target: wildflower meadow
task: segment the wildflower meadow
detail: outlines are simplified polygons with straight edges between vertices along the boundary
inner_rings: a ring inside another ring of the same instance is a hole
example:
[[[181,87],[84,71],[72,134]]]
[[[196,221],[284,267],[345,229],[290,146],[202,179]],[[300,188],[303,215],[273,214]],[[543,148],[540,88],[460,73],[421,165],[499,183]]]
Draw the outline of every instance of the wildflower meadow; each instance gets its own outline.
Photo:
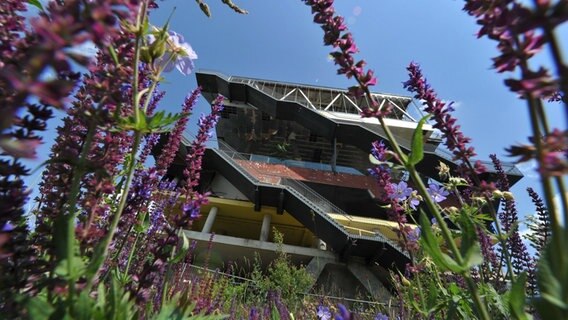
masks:
[[[183,19],[183,13],[171,14],[164,25],[155,25],[151,16],[160,10],[161,0],[1,0],[0,9],[0,315],[4,319],[370,319],[568,319],[568,193],[565,186],[568,169],[568,129],[552,126],[546,109],[551,105],[561,109],[567,120],[568,65],[562,51],[563,40],[558,31],[568,20],[568,1],[463,0],[463,12],[444,13],[469,15],[479,29],[477,37],[492,40],[499,53],[490,61],[495,72],[506,76],[501,90],[514,91],[532,126],[531,136],[512,141],[506,152],[516,162],[536,161],[540,184],[528,189],[526,194],[513,193],[501,160],[494,154],[490,158],[498,179],[490,181],[481,178],[488,168],[475,158],[477,153],[455,118],[453,103],[440,97],[417,61],[409,61],[406,67],[408,77],[402,85],[427,114],[417,124],[408,153],[400,147],[385,120],[394,107],[377,101],[370,91],[381,90],[374,72],[365,62],[346,21],[335,8],[333,0],[303,0],[296,3],[312,13],[314,29],[319,26],[337,73],[353,82],[348,94],[369,101],[361,116],[377,118],[389,141],[377,141],[368,147],[372,158],[369,170],[381,190],[380,198],[396,228],[399,244],[411,258],[405,269],[390,272],[393,293],[391,301],[365,305],[349,304],[311,290],[315,282],[304,267],[293,264],[284,251],[264,270],[251,256],[254,271],[240,278],[232,267],[214,272],[197,272],[190,278],[184,277],[184,269],[191,265],[196,244],[182,231],[200,217],[201,207],[207,203],[209,194],[198,189],[206,146],[220,117],[225,97],[218,95],[196,124],[189,121],[202,89],[192,88],[175,113],[166,112],[164,84],[172,72],[191,76],[200,52],[191,46],[191,39],[171,28],[172,19]],[[416,168],[424,157],[422,128],[427,122],[441,133],[444,146],[459,166],[455,171],[440,163],[436,183],[425,181]],[[254,11],[254,1],[242,5],[229,0],[196,0],[195,8],[208,17],[215,14],[207,2],[222,2],[222,7],[246,18],[247,10]],[[531,199],[536,214],[529,220],[529,239],[523,239],[517,202],[521,197]],[[178,154],[184,154],[183,179],[170,179],[167,171]],[[54,141],[47,141],[45,133],[54,114],[64,114]],[[198,131],[185,153],[180,153],[184,131],[193,125]],[[553,68],[548,69],[532,59],[543,49],[550,53]],[[51,145],[47,162],[34,162],[40,144]],[[39,184],[30,189],[30,177],[36,169],[42,171]],[[97,49],[92,57],[76,49],[86,45]],[[459,200],[453,206],[440,206],[449,196]],[[408,182],[399,179],[402,173],[409,177]]]

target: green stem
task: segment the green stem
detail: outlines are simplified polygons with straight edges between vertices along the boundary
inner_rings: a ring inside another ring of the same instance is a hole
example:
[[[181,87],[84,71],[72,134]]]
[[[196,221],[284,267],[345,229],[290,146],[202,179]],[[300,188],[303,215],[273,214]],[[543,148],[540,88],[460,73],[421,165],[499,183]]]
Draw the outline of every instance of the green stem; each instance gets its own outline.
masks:
[[[69,293],[68,294],[67,301],[69,309],[72,310],[74,304],[75,286],[76,278],[71,276],[73,273],[73,267],[75,251],[75,225],[74,221],[76,216],[76,206],[79,198],[80,186],[83,176],[86,172],[85,167],[86,160],[90,150],[94,137],[96,125],[94,121],[89,124],[87,133],[77,165],[76,171],[74,172],[67,204],[69,212],[61,218],[65,227],[65,245],[63,258],[67,260],[68,284]]]
[[[113,256],[108,263],[109,267],[101,277],[101,282],[104,282],[110,273],[111,272],[111,268],[118,259],[118,258],[124,247],[131,232],[133,228],[133,225],[131,225],[126,234],[123,240]]]
[[[546,175],[541,175],[541,182],[545,195],[545,199],[551,220],[553,234],[560,235],[562,234],[562,229],[561,224],[558,218],[556,206],[554,204],[554,195],[550,177]],[[537,152],[537,159],[540,165],[543,163],[543,148],[541,136],[542,136],[538,125],[539,121],[537,112],[533,105],[533,99],[527,96],[529,104],[529,113],[533,131],[533,135]],[[561,237],[557,236],[552,238],[556,241],[557,248],[562,248],[561,241]]]
[[[129,257],[127,263],[124,273],[126,275],[128,275],[129,270],[134,254],[136,246],[140,236],[141,232],[137,232],[134,243],[130,251]]]
[[[545,23],[543,27],[544,34],[546,35],[552,56],[554,62],[556,66],[556,70],[560,80],[560,89],[563,94],[563,101],[565,105],[568,105],[568,66],[564,63],[563,58],[561,46],[558,42],[554,32],[554,28],[548,20],[545,20]]]
[[[408,171],[419,192],[422,196],[428,208],[437,220],[439,224],[443,238],[448,245],[456,261],[459,265],[463,265],[464,261],[462,256],[458,248],[451,235],[451,232],[437,206],[430,197],[424,184],[414,166],[406,166]],[[469,272],[465,272],[463,275],[467,283],[468,287],[480,316],[483,320],[490,320],[490,317],[485,305],[482,300],[473,279],[470,277]],[[382,117],[378,117],[379,121],[388,138],[391,143],[391,146],[401,160],[406,158],[406,156],[401,149],[389,128]]]
[[[88,268],[91,272],[87,277],[87,290],[92,289],[93,281],[108,252],[108,248],[115,233],[127,200],[128,194],[134,174],[136,161],[133,161],[138,151],[142,135],[142,132],[135,132],[134,141],[131,152],[132,158],[129,164],[125,185],[122,191],[119,205],[110,225],[109,230],[99,245],[98,249],[91,262]]]

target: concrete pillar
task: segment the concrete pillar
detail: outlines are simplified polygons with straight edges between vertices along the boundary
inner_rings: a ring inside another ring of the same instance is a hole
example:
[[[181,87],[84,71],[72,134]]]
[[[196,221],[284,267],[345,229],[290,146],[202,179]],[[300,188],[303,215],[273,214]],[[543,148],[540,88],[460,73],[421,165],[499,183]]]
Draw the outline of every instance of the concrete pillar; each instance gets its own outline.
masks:
[[[271,215],[269,214],[265,214],[263,218],[263,219],[260,236],[260,241],[267,241],[269,236],[270,230],[271,219]]]
[[[213,206],[210,210],[203,227],[202,230],[203,233],[210,233],[217,215],[218,209],[218,208]]]
[[[349,270],[353,275],[354,277],[358,279],[368,292],[370,294],[378,301],[387,301],[391,296],[390,292],[384,286],[376,276],[370,271],[368,267],[359,263],[354,262],[350,262],[347,266]]]
[[[306,267],[306,269],[311,276],[317,281],[325,267],[328,263],[335,263],[335,260],[330,258],[320,257],[313,257],[309,263]]]

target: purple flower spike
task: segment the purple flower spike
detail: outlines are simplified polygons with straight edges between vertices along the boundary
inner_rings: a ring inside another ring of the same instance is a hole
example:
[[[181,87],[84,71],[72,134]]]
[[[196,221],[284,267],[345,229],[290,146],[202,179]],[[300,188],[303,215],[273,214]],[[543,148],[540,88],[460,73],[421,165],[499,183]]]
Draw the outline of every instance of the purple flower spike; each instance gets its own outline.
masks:
[[[335,320],[351,320],[351,314],[343,304],[338,304],[339,314],[335,315]]]
[[[445,200],[449,194],[449,192],[443,187],[436,184],[431,183],[427,189],[428,193],[435,202],[437,203],[441,202]]]

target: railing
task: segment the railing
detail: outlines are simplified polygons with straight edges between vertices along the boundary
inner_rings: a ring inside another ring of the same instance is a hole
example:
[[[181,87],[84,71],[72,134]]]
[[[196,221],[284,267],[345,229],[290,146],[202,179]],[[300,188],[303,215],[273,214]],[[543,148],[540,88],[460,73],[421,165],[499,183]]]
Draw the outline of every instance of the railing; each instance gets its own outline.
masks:
[[[318,206],[327,213],[336,213],[340,214],[352,222],[353,218],[341,209],[323,197],[318,193],[303,183],[296,180],[283,178],[281,181],[281,185],[287,186],[295,190],[310,201]]]
[[[259,175],[267,175],[277,177],[280,185],[293,189],[313,204],[319,207],[324,213],[337,213],[342,215],[348,219],[352,220],[351,216],[335,205],[326,199],[314,190],[303,183],[299,181],[261,172],[255,169],[249,169],[254,171]],[[246,161],[250,161],[237,151],[225,142],[219,139],[219,149],[224,152],[230,154],[232,159],[236,159]]]
[[[351,234],[347,229],[352,227],[342,225],[328,215],[330,213],[337,213],[342,215],[349,220],[352,221],[353,218],[345,212],[324,198],[318,193],[301,182],[290,179],[285,179],[280,177],[280,185],[290,192],[294,194],[305,202],[314,211],[333,224]],[[250,170],[257,171],[254,169],[247,169],[242,167],[237,161],[250,161],[222,140],[218,140],[218,148],[213,150],[220,156],[226,160],[236,169],[254,183],[265,184],[248,171]],[[399,247],[396,243],[379,233],[369,232],[365,237],[377,239],[384,243],[387,243],[403,255],[409,257],[407,253]],[[183,144],[187,145],[191,145],[191,141],[185,135],[182,139]],[[359,232],[358,236],[365,236]],[[257,172],[259,175],[264,173]]]
[[[332,203],[327,200],[318,193],[300,181],[289,179],[281,178],[280,185],[284,187],[290,192],[296,195],[312,208],[312,209],[331,222],[347,231],[347,229],[352,227],[342,225],[327,215],[330,213],[337,213],[342,215],[347,219],[351,221],[354,219],[344,211]],[[246,161],[250,161],[223,141],[219,139],[219,154],[225,154],[230,161],[235,161],[235,159]],[[398,246],[398,244],[379,233],[368,231],[369,235],[363,235],[360,231],[358,235],[378,239],[382,242],[387,243],[405,256],[409,257],[407,253]],[[236,167],[241,167],[238,163],[234,163]],[[250,169],[259,173],[257,174],[263,174],[254,169]],[[251,176],[251,174],[247,172],[247,176]],[[254,181],[260,181],[253,177]],[[246,169],[242,169],[241,172],[248,170]]]
[[[370,107],[368,99],[357,100],[348,95],[347,90],[342,90],[335,88],[322,87],[302,84],[297,84],[232,76],[227,80],[234,83],[240,83],[248,85],[277,100],[282,100],[297,103],[311,110],[328,111],[333,111],[360,115],[361,107]],[[375,93],[371,93],[376,99],[393,104],[398,111],[391,114],[389,117],[397,119],[409,119],[410,121],[417,122],[408,112],[404,106],[412,99],[409,97]],[[326,93],[323,97],[321,92]],[[398,106],[401,102],[403,106]],[[315,92],[320,94],[313,94]]]
[[[281,98],[264,90],[264,83],[269,83],[273,85],[290,86],[300,87],[303,85],[282,82],[270,81],[249,78],[237,77],[231,76],[228,81],[246,84],[263,92],[277,99]],[[434,150],[434,153],[442,158],[451,162],[454,162],[452,154],[440,146]],[[521,175],[523,174],[518,170],[514,164],[502,162],[502,167],[506,174]],[[283,100],[295,102],[309,109],[313,108],[310,105],[308,100],[304,99],[292,98],[291,94],[289,99],[285,94]],[[406,149],[410,149],[411,141],[397,136],[397,142]],[[494,172],[493,166],[490,161],[480,161],[487,166],[490,172]],[[376,94],[379,97],[387,98],[391,97],[395,98],[407,98],[405,97],[399,97],[390,95]],[[367,126],[363,126],[367,129],[370,130],[379,135],[384,136],[384,134]],[[337,89],[313,86],[314,89],[328,90],[332,90],[336,91]],[[443,136],[434,134],[431,140],[440,140]],[[260,83],[263,87],[259,87]]]

